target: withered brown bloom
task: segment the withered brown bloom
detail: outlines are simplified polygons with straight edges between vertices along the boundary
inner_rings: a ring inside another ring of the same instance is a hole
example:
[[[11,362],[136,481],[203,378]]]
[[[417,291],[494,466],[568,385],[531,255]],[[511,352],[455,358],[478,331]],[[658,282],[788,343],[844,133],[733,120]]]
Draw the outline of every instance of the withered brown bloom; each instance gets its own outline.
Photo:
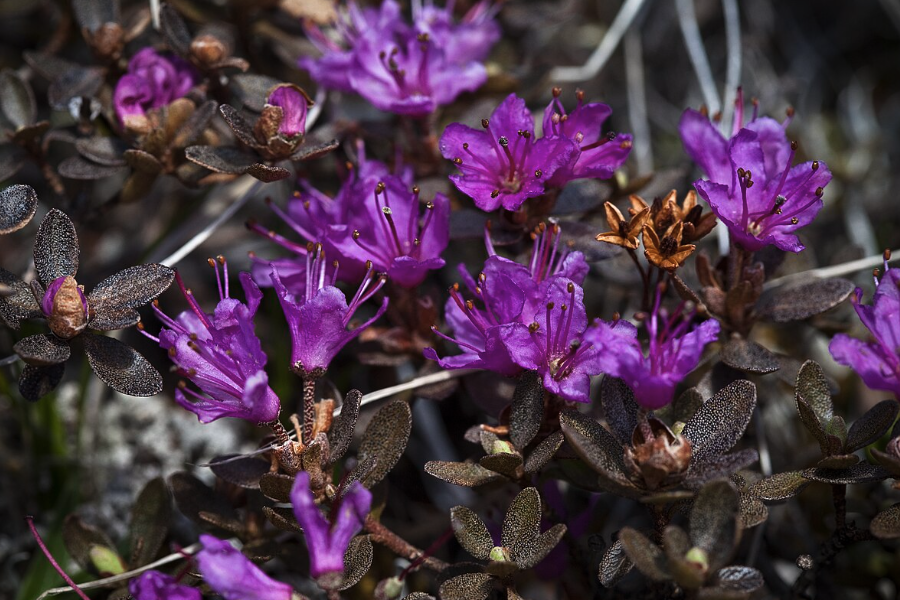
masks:
[[[606,202],[604,206],[610,231],[596,235],[597,241],[609,243],[631,249],[636,249],[639,245],[638,237],[643,227],[650,217],[650,207],[645,207],[639,210],[630,209],[630,218],[627,222],[617,207],[610,202]]]
[[[672,190],[663,198],[656,198],[649,206],[643,199],[636,195],[629,196],[633,207],[628,212],[635,214],[645,209],[650,209],[650,224],[660,238],[679,221],[683,224],[682,242],[687,243],[694,242],[706,236],[716,224],[716,216],[712,213],[702,214],[702,207],[697,204],[697,195],[693,190],[689,191],[680,205],[677,203],[677,190]]]
[[[644,254],[648,261],[659,268],[667,270],[671,272],[678,268],[697,247],[692,244],[682,244],[684,223],[678,220],[660,237],[654,229],[646,224],[643,229]]]

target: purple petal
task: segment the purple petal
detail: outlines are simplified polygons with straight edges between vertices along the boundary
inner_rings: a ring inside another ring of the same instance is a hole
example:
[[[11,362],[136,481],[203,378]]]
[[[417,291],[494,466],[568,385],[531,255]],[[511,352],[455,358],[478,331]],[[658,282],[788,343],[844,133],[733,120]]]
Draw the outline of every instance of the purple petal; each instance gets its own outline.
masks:
[[[226,600],[290,600],[294,590],[288,585],[271,579],[227,541],[220,540],[210,535],[200,534],[200,540],[204,547],[196,556],[199,569],[206,583]]]
[[[728,152],[728,143],[708,117],[694,110],[688,109],[683,114],[679,124],[679,132],[686,151],[691,158],[707,176],[712,182],[730,185],[732,180],[732,167]]]
[[[179,584],[175,578],[155,570],[151,570],[143,573],[138,577],[129,582],[128,589],[135,600],[202,600],[202,595],[198,589],[184,585]]]
[[[287,137],[291,137],[304,134],[307,112],[307,97],[303,94],[298,86],[291,84],[281,84],[271,91],[267,99],[267,105],[282,107],[283,117],[279,127],[279,132]]]

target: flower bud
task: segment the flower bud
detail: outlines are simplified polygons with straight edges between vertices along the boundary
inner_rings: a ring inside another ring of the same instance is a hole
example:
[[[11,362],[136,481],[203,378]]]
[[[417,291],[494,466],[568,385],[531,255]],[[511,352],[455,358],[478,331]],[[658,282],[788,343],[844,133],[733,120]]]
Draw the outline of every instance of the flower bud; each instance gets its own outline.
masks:
[[[75,337],[86,327],[89,316],[89,309],[87,300],[81,288],[73,277],[68,276],[58,278],[51,283],[44,295],[41,302],[42,311],[47,318],[50,329],[58,338],[67,339]]]
[[[490,552],[489,556],[490,560],[498,562],[510,562],[511,558],[508,549],[504,547],[499,546],[495,546]]]
[[[502,440],[495,440],[492,445],[491,450],[491,454],[515,454],[516,450],[510,442]]]
[[[228,50],[223,42],[217,38],[208,34],[198,36],[192,41],[190,47],[191,55],[195,57],[200,64],[213,65],[227,56]]]
[[[303,90],[294,84],[283,84],[273,88],[267,99],[267,105],[281,107],[283,115],[278,128],[278,133],[289,138],[304,135],[307,111],[310,100]]]

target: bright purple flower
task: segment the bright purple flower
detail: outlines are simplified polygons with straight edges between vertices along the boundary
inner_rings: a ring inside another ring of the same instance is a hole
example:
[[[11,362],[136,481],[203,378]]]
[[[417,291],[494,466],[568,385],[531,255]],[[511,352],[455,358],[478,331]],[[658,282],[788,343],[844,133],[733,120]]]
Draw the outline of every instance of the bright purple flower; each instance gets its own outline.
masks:
[[[334,286],[334,273],[330,278],[326,277],[327,262],[321,245],[317,245],[307,256],[306,282],[304,294],[298,296],[290,293],[283,283],[277,269],[271,271],[272,281],[290,330],[292,341],[291,364],[293,370],[304,376],[319,376],[326,370],[331,361],[342,348],[382,315],[387,308],[388,301],[386,297],[374,316],[351,331],[347,331],[347,326],[358,308],[384,285],[384,277],[376,275],[370,262],[361,285],[348,305],[344,292]]]
[[[543,376],[543,384],[545,389],[567,400],[581,402],[589,402],[590,376],[601,373],[599,357],[591,341],[582,338],[587,322],[582,288],[564,277],[555,277],[547,287],[544,305],[533,317],[533,321],[528,325],[516,323],[501,326],[501,337],[513,361],[525,369],[535,370]]]
[[[200,534],[200,540],[204,547],[195,557],[204,580],[214,591],[226,600],[291,600],[294,590],[288,585],[270,578],[230,543],[210,535]]]
[[[697,111],[686,110],[678,127],[688,155],[709,175],[709,180],[697,180],[695,186],[717,216],[725,223],[734,239],[746,250],[755,251],[771,244],[784,251],[799,252],[805,248],[793,232],[811,222],[823,205],[822,194],[832,175],[824,163],[813,161],[791,166],[797,145],[787,140],[783,125],[770,118],[753,116],[750,122],[742,126],[743,110],[736,111],[734,131],[730,140],[725,139],[707,117]],[[739,95],[738,106],[743,102]]]
[[[176,56],[161,56],[152,48],[147,47],[135,54],[129,62],[127,73],[120,78],[114,91],[113,102],[116,113],[120,121],[127,126],[129,117],[143,117],[147,110],[163,107],[175,100],[185,96],[188,92],[199,80],[197,73],[189,63]]]
[[[297,86],[293,84],[281,84],[271,90],[265,104],[282,108],[283,116],[279,128],[279,133],[289,138],[304,135],[309,99],[307,95]]]
[[[592,343],[602,357],[601,370],[611,376],[621,378],[633,390],[635,399],[641,406],[653,410],[667,405],[673,401],[675,387],[698,365],[705,346],[717,340],[720,327],[717,321],[708,319],[688,333],[691,317],[682,318],[681,308],[667,319],[659,311],[660,297],[658,294],[656,304],[646,324],[649,336],[649,352],[645,358],[634,324],[621,320],[608,323],[598,319],[583,337]]]
[[[229,296],[227,265],[220,279],[218,264],[214,262],[220,298],[213,314],[206,314],[176,274],[177,281],[192,310],[184,312],[174,320],[167,316],[154,303],[154,311],[164,326],[157,338],[143,332],[166,350],[182,375],[199,387],[202,393],[198,393],[181,384],[175,392],[175,400],[186,409],[197,414],[200,422],[207,423],[222,417],[235,417],[258,423],[266,423],[276,420],[280,411],[280,402],[276,394],[268,385],[268,378],[264,368],[267,358],[254,331],[253,319],[263,295],[247,273],[241,273],[240,278],[247,301],[247,305]]]
[[[578,148],[571,140],[561,137],[535,139],[533,118],[522,99],[511,93],[494,111],[490,118],[482,120],[482,131],[457,123],[449,124],[441,138],[440,145],[442,155],[456,164],[461,174],[449,176],[458,189],[472,198],[480,209],[491,212],[501,206],[508,210],[517,210],[526,199],[544,194],[548,181],[557,171],[570,163]]]
[[[342,232],[333,228],[330,240],[342,256],[358,264],[364,264],[369,260],[380,270],[385,271],[393,282],[404,287],[413,287],[421,283],[429,270],[441,268],[445,263],[440,256],[449,241],[449,199],[438,192],[432,201],[424,203],[424,216],[421,216],[423,205],[419,198],[418,187],[409,188],[400,177],[390,176],[379,180],[371,178],[360,184],[364,195],[355,199],[355,207],[349,216],[346,229]]]
[[[632,148],[632,136],[628,134],[616,134],[612,132],[601,135],[601,125],[613,112],[608,105],[601,103],[583,104],[583,91],[577,93],[578,105],[573,112],[567,113],[559,98],[558,89],[555,88],[552,100],[545,110],[543,120],[544,137],[558,136],[571,140],[578,149],[573,158],[567,165],[559,169],[548,182],[548,186],[561,187],[571,180],[586,178],[608,179],[613,176],[615,170],[623,165]]]
[[[455,1],[449,0],[443,8],[437,7],[429,0],[423,5],[421,0],[416,0],[412,5],[413,20],[416,30],[427,33],[437,46],[443,50],[444,54],[458,64],[474,61],[484,62],[495,43],[500,39],[501,33],[500,28],[494,18],[500,7],[490,0],[481,0],[472,6],[457,24],[454,19],[453,12]]]
[[[863,292],[858,287],[852,299],[855,309],[861,321],[869,330],[874,338],[873,342],[866,342],[841,334],[835,336],[828,347],[835,360],[841,364],[852,367],[861,377],[869,388],[893,392],[900,400],[900,269],[889,269],[885,262],[885,271],[880,281],[876,281],[876,289],[872,305],[868,306],[861,304]]]
[[[128,587],[130,594],[137,600],[202,600],[202,595],[198,589],[188,586],[179,584],[174,577],[154,570],[150,570],[143,573],[138,577],[130,581]]]
[[[302,471],[297,474],[290,496],[295,516],[303,530],[310,558],[310,574],[315,579],[327,574],[342,573],[344,568],[343,556],[351,540],[363,527],[371,506],[372,493],[355,480],[341,498],[336,500],[328,520],[316,505],[309,484],[309,473]]]

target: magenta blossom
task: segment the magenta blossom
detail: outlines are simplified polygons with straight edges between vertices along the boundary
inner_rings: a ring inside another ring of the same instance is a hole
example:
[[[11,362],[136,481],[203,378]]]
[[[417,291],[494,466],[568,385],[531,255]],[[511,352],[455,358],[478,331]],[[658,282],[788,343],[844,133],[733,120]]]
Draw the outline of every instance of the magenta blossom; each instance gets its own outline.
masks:
[[[437,46],[443,50],[444,54],[460,64],[472,61],[484,61],[501,35],[500,27],[494,19],[501,5],[490,0],[481,0],[473,5],[457,23],[453,15],[455,0],[449,0],[443,8],[435,6],[432,0],[425,0],[424,6],[421,0],[417,0],[412,3],[413,22],[416,30],[427,33]]]
[[[609,179],[626,160],[632,148],[632,136],[627,134],[618,134],[611,132],[601,135],[601,125],[613,112],[608,105],[601,103],[583,104],[584,94],[580,90],[577,94],[578,105],[574,111],[568,114],[559,98],[559,89],[555,88],[553,95],[553,99],[544,111],[543,130],[545,137],[561,137],[571,140],[578,149],[570,162],[564,167],[559,169],[548,182],[550,186],[561,187],[569,181],[585,178]]]
[[[349,304],[343,292],[334,286],[334,275],[326,277],[327,260],[321,245],[316,245],[307,255],[306,283],[304,294],[298,296],[290,293],[286,288],[276,268],[271,271],[272,281],[289,327],[292,341],[291,364],[293,370],[304,377],[320,376],[341,349],[382,315],[387,308],[388,300],[386,297],[374,316],[354,329],[347,331],[350,320],[361,305],[375,294],[385,284],[385,277],[376,275],[370,262],[362,283]]]
[[[195,557],[204,580],[214,591],[226,600],[291,600],[294,593],[290,586],[272,579],[268,576],[228,542],[203,533],[199,538],[204,547]]]
[[[282,111],[282,119],[278,128],[279,133],[288,138],[304,135],[309,101],[308,96],[297,86],[293,84],[281,84],[271,90],[266,100],[267,105],[280,107]]]
[[[131,580],[128,585],[128,590],[135,600],[202,600],[202,595],[198,589],[188,586],[179,584],[174,577],[155,570],[151,570],[143,573],[138,577]]]
[[[591,341],[583,337],[587,322],[582,288],[563,276],[553,279],[547,287],[543,307],[534,314],[530,324],[515,323],[502,326],[501,337],[513,361],[525,369],[535,370],[542,375],[544,388],[548,391],[570,401],[589,402],[590,377],[601,372],[598,354]]]
[[[455,163],[460,173],[449,177],[459,190],[472,198],[478,208],[489,212],[501,207],[516,211],[526,199],[544,194],[551,178],[559,169],[568,165],[578,151],[574,142],[564,137],[544,137],[537,140],[534,131],[534,119],[521,98],[511,93],[492,113],[490,119],[482,120],[482,131],[457,123],[452,123],[445,130],[440,141],[441,154]]]
[[[173,320],[165,314],[154,303],[154,311],[164,326],[157,338],[143,332],[166,350],[179,373],[199,387],[202,393],[195,392],[182,383],[175,392],[175,399],[183,407],[196,414],[201,422],[207,423],[223,417],[235,417],[258,423],[267,423],[276,420],[280,411],[280,400],[268,384],[268,378],[264,368],[267,358],[254,331],[253,319],[263,295],[247,273],[241,273],[240,278],[247,301],[246,305],[231,297],[226,266],[221,279],[217,263],[213,261],[219,286],[220,300],[212,314],[205,313],[177,274],[177,281],[191,308]]]
[[[297,474],[290,496],[295,515],[303,530],[310,558],[310,574],[314,578],[343,573],[344,567],[343,557],[352,538],[362,529],[370,509],[372,494],[357,481],[353,482],[348,490],[335,503],[327,520],[316,504],[309,486],[309,473],[302,471]]]
[[[784,251],[798,252],[804,249],[794,232],[812,221],[823,205],[822,196],[831,176],[827,166],[818,160],[791,166],[797,146],[786,139],[785,125],[766,117],[757,117],[755,111],[750,122],[743,126],[743,111],[737,109],[732,137],[727,141],[705,115],[693,110],[686,110],[678,127],[688,155],[707,173],[709,179],[695,181],[695,187],[714,212],[725,224],[736,241],[746,250],[755,251],[772,244]],[[738,108],[743,103],[739,95]]]
[[[716,320],[707,320],[692,330],[687,332],[691,321],[690,317],[682,318],[681,308],[668,318],[660,313],[660,295],[658,294],[655,306],[646,323],[649,339],[649,353],[644,356],[635,326],[621,319],[610,323],[599,320],[583,336],[596,347],[602,358],[602,371],[611,376],[621,378],[633,390],[635,399],[641,406],[653,410],[666,406],[673,401],[675,387],[698,365],[706,345],[717,340],[720,327]]]
[[[874,340],[866,343],[843,334],[835,335],[828,348],[835,360],[841,364],[852,367],[870,388],[889,391],[900,399],[900,269],[889,269],[885,262],[885,271],[880,281],[876,280],[876,289],[872,305],[868,306],[861,304],[863,292],[858,287],[852,299],[855,309],[861,321],[870,331]]]
[[[197,73],[187,62],[176,56],[164,56],[157,54],[153,48],[147,47],[135,54],[129,62],[128,70],[118,81],[113,96],[113,102],[116,114],[121,122],[128,127],[130,122],[139,122],[145,115],[146,111],[166,106],[178,98],[184,97],[199,80]]]

